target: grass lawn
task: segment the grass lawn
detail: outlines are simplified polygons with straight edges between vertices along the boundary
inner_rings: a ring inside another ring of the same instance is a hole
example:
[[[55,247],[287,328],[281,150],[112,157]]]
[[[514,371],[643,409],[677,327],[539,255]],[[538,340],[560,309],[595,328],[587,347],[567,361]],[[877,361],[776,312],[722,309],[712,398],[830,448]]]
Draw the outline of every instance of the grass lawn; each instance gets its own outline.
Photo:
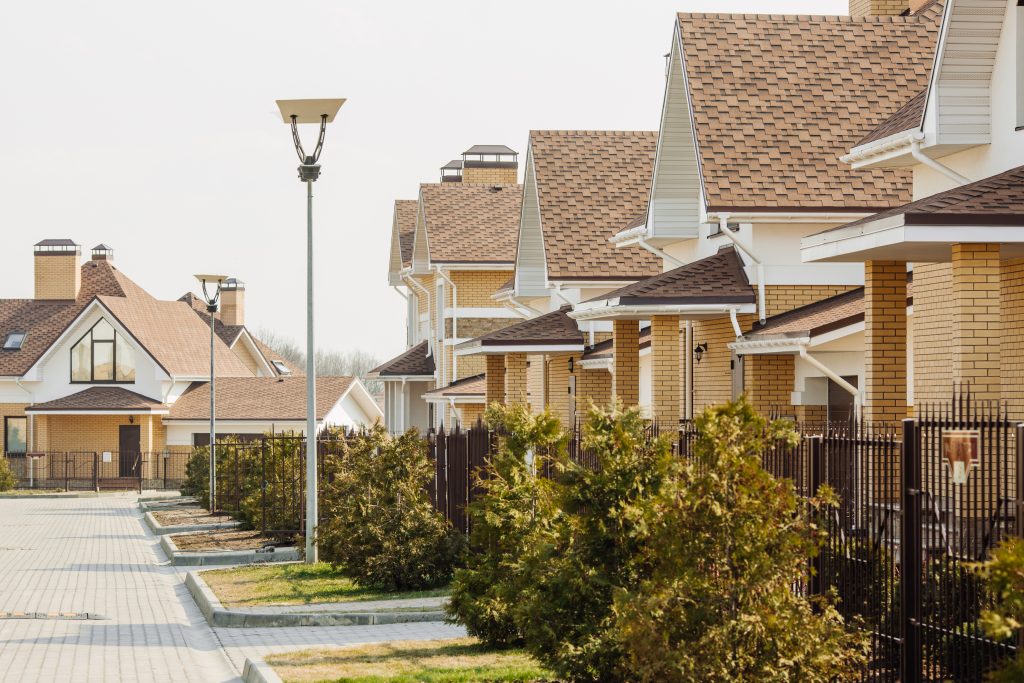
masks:
[[[203,571],[202,576],[226,608],[235,607],[306,604],[414,598],[442,596],[449,594],[448,588],[400,593],[385,593],[360,587],[350,580],[338,575],[328,563],[312,565],[297,564],[270,564],[209,571]]]
[[[520,650],[491,650],[480,645],[475,639],[465,638],[455,640],[411,641],[326,649],[315,649],[267,656],[266,660],[284,681],[291,683],[521,683],[550,680],[550,674],[528,655]]]

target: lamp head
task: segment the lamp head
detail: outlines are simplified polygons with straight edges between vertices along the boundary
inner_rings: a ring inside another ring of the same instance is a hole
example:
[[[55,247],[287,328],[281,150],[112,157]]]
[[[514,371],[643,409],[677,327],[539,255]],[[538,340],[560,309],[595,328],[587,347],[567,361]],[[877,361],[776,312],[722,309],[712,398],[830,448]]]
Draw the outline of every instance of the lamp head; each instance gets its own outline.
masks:
[[[326,116],[326,122],[333,122],[342,105],[347,101],[343,98],[336,99],[308,99],[280,100],[276,101],[284,123],[292,124],[292,117],[295,117],[295,123],[304,124],[320,124]]]

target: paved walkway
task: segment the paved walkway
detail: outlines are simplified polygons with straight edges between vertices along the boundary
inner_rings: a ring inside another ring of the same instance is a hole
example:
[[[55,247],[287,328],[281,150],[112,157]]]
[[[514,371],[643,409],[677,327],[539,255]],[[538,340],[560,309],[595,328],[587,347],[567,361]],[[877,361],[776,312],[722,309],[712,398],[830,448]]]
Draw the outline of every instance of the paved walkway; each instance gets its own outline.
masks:
[[[175,680],[212,682],[236,681],[245,658],[302,647],[404,639],[457,637],[462,629],[437,623],[398,624],[393,626],[256,629],[210,629],[183,585],[184,574],[167,565],[154,537],[144,528],[134,495],[105,495],[99,498],[25,499],[0,499],[0,678],[13,681],[161,681],[165,672],[173,674]],[[100,617],[86,620],[61,617],[60,613],[88,614]],[[8,618],[1,613],[37,613],[35,618]]]

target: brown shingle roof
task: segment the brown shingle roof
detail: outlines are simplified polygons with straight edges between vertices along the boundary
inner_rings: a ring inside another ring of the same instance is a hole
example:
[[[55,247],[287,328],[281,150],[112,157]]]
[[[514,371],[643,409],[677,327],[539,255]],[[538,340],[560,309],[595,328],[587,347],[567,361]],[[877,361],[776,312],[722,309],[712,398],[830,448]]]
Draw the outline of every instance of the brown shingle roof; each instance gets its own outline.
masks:
[[[647,251],[617,249],[608,241],[625,224],[646,211],[657,144],[657,131],[531,131],[530,142],[536,180],[548,273],[549,278],[558,279],[631,279],[651,275],[660,271],[660,260]]]
[[[756,338],[760,335],[811,335],[823,332],[838,326],[844,326],[862,320],[864,315],[864,288],[860,287],[845,293],[824,299],[768,318],[763,325],[755,324],[754,328],[745,338]]]
[[[845,230],[883,219],[902,215],[903,225],[921,224],[988,225],[1002,224],[1020,225],[1024,220],[1024,166],[1019,166],[999,174],[918,200],[818,234],[819,235]]]
[[[445,387],[430,391],[423,394],[423,398],[471,397],[478,396],[483,400],[485,394],[486,382],[486,378],[484,374],[480,374],[458,380]]]
[[[276,373],[280,374],[276,367],[273,366],[274,361],[278,361],[282,363],[292,376],[305,376],[305,368],[298,366],[256,337],[250,333],[251,338],[264,357],[269,362]]]
[[[707,203],[712,210],[791,208],[809,209],[882,208],[903,203],[911,198],[911,175],[907,169],[852,170],[839,160],[857,141],[896,112],[911,94],[926,88],[940,23],[941,3],[916,16],[879,17],[682,14],[678,15]]]
[[[435,363],[432,355],[427,355],[428,349],[428,341],[423,341],[394,358],[369,371],[368,376],[373,377],[402,376],[432,376],[435,370]]]
[[[714,255],[682,266],[653,277],[647,278],[595,298],[590,301],[602,301],[618,299],[620,305],[696,304],[707,303],[753,303],[756,297],[743,268],[743,264],[733,247],[723,247]]]
[[[216,393],[217,403],[217,418],[222,420],[299,421],[306,419],[306,382],[304,377],[234,377],[217,379]],[[172,406],[166,420],[209,420],[209,383],[194,383]],[[350,387],[353,381],[353,377],[318,377],[316,383],[317,420],[323,419]]]
[[[413,242],[417,219],[416,215],[418,200],[395,200],[395,209],[399,232],[398,236],[401,259],[403,267],[411,263],[413,248]]]
[[[583,343],[583,336],[576,321],[568,316],[571,306],[566,305],[557,310],[485,334],[464,344],[469,345],[492,346],[560,344],[567,345]]]
[[[478,262],[513,263],[515,256],[522,198],[522,186],[517,184],[490,185],[484,184],[441,183],[421,185],[420,201],[424,215],[431,262]]]
[[[855,146],[861,146],[920,126],[923,119],[928,92],[926,88],[913,97],[902,107],[863,138],[857,142]]]
[[[75,393],[46,402],[35,404],[28,408],[28,412],[126,410],[144,412],[166,410],[167,406],[159,401],[128,390],[122,387],[106,386],[102,387],[94,386]]]
[[[611,358],[614,345],[614,338],[609,338],[590,347],[583,354],[581,359],[588,360],[594,360],[607,358]],[[638,348],[642,349],[650,346],[651,342],[651,331],[650,324],[641,328],[639,332],[639,343]]]

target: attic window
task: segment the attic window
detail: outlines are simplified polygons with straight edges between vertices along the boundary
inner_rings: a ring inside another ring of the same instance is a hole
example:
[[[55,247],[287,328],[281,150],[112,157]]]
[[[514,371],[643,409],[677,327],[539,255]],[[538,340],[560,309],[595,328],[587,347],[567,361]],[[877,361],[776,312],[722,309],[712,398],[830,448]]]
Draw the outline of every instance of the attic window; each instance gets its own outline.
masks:
[[[273,360],[271,362],[275,369],[282,375],[289,375],[292,373],[288,368],[282,361],[278,360]]]
[[[7,335],[3,345],[3,350],[20,350],[22,347],[27,333],[19,332],[12,332]]]

